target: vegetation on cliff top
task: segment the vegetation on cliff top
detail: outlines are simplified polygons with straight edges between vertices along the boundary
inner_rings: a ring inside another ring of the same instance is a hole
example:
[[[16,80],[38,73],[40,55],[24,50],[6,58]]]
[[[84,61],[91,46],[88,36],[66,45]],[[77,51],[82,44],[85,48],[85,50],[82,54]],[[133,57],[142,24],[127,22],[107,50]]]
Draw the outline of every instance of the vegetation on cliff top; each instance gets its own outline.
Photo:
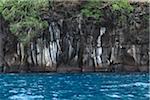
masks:
[[[96,19],[99,19],[102,15],[103,17],[103,14],[101,10],[105,8],[106,6],[110,6],[112,9],[112,11],[124,12],[129,13],[134,10],[133,9],[133,8],[128,1],[129,0],[118,0],[114,1],[106,2],[99,0],[88,0],[88,2],[84,5],[82,11],[81,9],[81,13],[87,17],[92,17]]]
[[[10,30],[14,35],[18,37],[18,41],[22,42],[25,46],[26,45],[36,36],[44,31],[48,26],[47,22],[42,20],[40,16],[41,12],[41,10],[48,6],[47,0],[5,0],[3,3],[1,0],[0,7],[0,13],[2,14],[6,21],[8,21],[10,25]]]
[[[18,41],[19,41],[25,45],[27,45],[32,39],[40,34],[48,27],[48,23],[41,18],[42,10],[44,9],[48,9],[49,4],[49,0],[4,0],[0,1],[0,13],[2,14],[6,21],[8,21],[10,25],[10,30],[14,35],[18,37]],[[82,4],[81,13],[83,16],[90,17],[92,17],[98,20],[99,20],[102,15],[103,17],[103,14],[101,10],[106,6],[111,6],[113,11],[124,12],[129,12],[133,10],[132,6],[129,4],[128,0],[119,0],[111,2],[107,2],[107,3],[100,0],[87,0],[85,4],[83,6]]]

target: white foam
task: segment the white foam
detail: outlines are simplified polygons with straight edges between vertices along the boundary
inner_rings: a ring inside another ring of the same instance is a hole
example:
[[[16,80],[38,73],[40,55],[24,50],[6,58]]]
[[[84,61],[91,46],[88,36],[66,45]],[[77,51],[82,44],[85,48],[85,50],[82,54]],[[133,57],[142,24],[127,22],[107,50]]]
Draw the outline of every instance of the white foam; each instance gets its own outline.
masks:
[[[150,94],[145,94],[145,98],[146,97],[150,98]]]
[[[137,86],[141,86],[146,87],[150,86],[150,84],[149,83],[137,82],[136,83],[126,84],[122,84],[118,86],[123,87]]]
[[[107,96],[115,98],[120,98],[122,97],[116,94],[107,94]]]
[[[129,97],[134,97],[134,95],[130,94],[126,95]]]
[[[14,100],[30,100],[39,99],[43,99],[45,97],[41,95],[33,95],[35,96],[23,94],[17,94],[19,95],[14,95],[9,97],[9,99]]]

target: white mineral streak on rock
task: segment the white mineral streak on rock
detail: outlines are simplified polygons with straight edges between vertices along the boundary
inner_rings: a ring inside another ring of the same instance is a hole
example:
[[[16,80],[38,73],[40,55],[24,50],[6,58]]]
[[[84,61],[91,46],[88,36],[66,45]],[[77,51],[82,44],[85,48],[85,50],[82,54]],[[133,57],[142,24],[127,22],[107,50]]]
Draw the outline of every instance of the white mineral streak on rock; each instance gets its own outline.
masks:
[[[20,55],[20,45],[21,44],[17,43],[17,55]]]
[[[115,51],[113,46],[111,50],[111,55],[110,62],[113,63],[111,62],[115,61]]]
[[[104,33],[105,33],[106,29],[107,28],[103,27],[101,28],[100,29],[100,33],[97,40],[97,44],[96,55],[96,59],[99,66],[101,66],[102,62],[102,57],[101,59],[102,51],[102,43],[101,45],[102,41],[101,38]]]
[[[34,48],[34,44],[32,42],[31,45],[31,50],[34,63],[35,65],[36,63],[35,52]]]
[[[120,48],[119,42],[116,42],[114,47],[112,47],[111,56],[110,62],[116,63],[120,63],[118,61],[121,59],[118,59],[119,48]]]
[[[46,61],[45,57],[46,49],[45,45],[43,44],[44,45],[43,48],[42,53],[43,51],[42,58],[42,65],[46,65]]]
[[[58,48],[59,51],[61,51],[61,47],[58,39],[56,41]]]
[[[69,42],[69,60],[71,57],[71,53],[72,55],[73,48],[70,41]]]
[[[27,59],[28,63],[32,64],[31,56],[33,56],[29,54]]]
[[[49,59],[49,63],[48,61],[46,65],[52,65],[52,64],[56,65],[57,63],[57,56],[60,51],[61,51],[61,47],[59,42],[60,36],[60,31],[57,25],[53,22],[52,22],[49,27],[50,39],[51,41],[49,47],[49,54],[50,52],[49,56],[50,58]],[[48,52],[48,48],[47,51],[45,52]]]
[[[25,56],[24,51],[24,47],[22,43],[20,43],[21,56],[21,61],[23,64],[24,56]]]
[[[97,58],[97,63],[100,64],[102,63],[101,57],[102,51],[102,47],[98,47],[100,48],[97,48],[96,52]]]
[[[39,43],[39,39],[36,45],[37,51],[37,61],[38,65],[42,65],[41,58],[41,51]]]
[[[57,51],[57,44],[54,42],[50,42],[50,48],[51,58],[53,63],[56,64]]]
[[[98,62],[96,58],[97,58],[96,55],[95,50],[94,48],[92,56],[94,60],[95,67],[97,68],[98,67],[97,62]]]
[[[133,57],[136,62],[137,62],[136,53],[136,49],[135,45],[132,45],[131,47],[127,52]]]
[[[45,46],[44,51],[45,49],[44,53],[45,59],[45,65],[48,66],[52,66],[52,62],[50,56],[49,48]]]

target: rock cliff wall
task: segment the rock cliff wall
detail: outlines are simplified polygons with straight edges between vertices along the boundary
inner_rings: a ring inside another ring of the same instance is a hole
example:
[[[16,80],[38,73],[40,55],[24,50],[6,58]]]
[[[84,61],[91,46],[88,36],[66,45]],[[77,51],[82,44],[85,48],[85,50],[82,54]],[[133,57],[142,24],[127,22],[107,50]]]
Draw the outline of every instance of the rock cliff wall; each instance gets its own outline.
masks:
[[[117,19],[111,11],[109,7],[104,7],[103,10],[104,15],[101,19],[101,21],[98,21],[92,18],[83,17],[80,13],[81,3],[72,4],[70,3],[66,4],[58,3],[54,5],[52,9],[43,13],[42,19],[48,21],[49,25],[48,29],[30,42],[30,43],[26,48],[23,44],[16,41],[14,36],[10,35],[10,33],[0,29],[0,51],[4,51],[4,53],[0,55],[0,60],[5,62],[0,62],[0,66],[6,66],[1,69],[7,72],[15,72],[26,71],[24,72],[33,71],[56,71],[60,72],[67,71],[115,71],[113,72],[122,71],[148,71],[149,63],[149,56],[150,52],[149,47],[149,19],[146,19],[144,15],[149,16],[149,10],[148,4],[138,3],[140,4],[134,4],[134,10],[124,21],[119,24],[115,23]],[[7,33],[7,37],[5,37],[5,46],[3,43],[2,37],[3,33]],[[4,25],[2,21],[0,26]],[[26,62],[24,60],[27,58]]]

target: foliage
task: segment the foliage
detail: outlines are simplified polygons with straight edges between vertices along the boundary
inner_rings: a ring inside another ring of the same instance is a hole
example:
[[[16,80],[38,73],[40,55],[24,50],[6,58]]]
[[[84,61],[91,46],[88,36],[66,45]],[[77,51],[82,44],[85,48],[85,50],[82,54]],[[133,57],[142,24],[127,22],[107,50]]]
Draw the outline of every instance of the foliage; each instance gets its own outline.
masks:
[[[120,12],[121,13],[127,14],[131,12],[132,10],[133,12],[133,8],[128,1],[129,0],[116,0],[105,2],[101,0],[88,0],[86,4],[85,4],[81,10],[81,12],[84,16],[88,17],[92,17],[96,19],[98,19],[103,16],[102,10],[104,10],[100,8],[102,7],[103,9],[103,6],[108,5],[108,6],[113,9],[111,9],[112,13]],[[124,16],[120,17],[123,18],[123,17]]]
[[[99,9],[100,6],[102,1],[100,0],[88,0],[88,1],[83,7],[81,11],[82,14],[87,17],[92,17],[96,19],[99,19],[102,15],[101,11]]]
[[[115,0],[113,1],[112,2],[112,12],[113,12],[115,17],[117,21],[117,23],[115,23],[116,25],[121,26],[127,22],[127,18],[129,14],[133,11],[133,7],[129,2],[128,0]]]
[[[48,26],[47,22],[42,20],[40,17],[41,11],[42,9],[47,7],[48,5],[48,0],[4,0],[0,2],[0,13],[2,14],[6,21],[8,21],[10,24],[10,30],[13,34],[17,36],[19,41],[26,45],[38,34],[48,27]]]
[[[125,11],[129,13],[129,12],[133,11],[133,8],[130,4],[128,0],[116,0],[112,2],[112,9],[115,11],[123,11],[121,12]]]

